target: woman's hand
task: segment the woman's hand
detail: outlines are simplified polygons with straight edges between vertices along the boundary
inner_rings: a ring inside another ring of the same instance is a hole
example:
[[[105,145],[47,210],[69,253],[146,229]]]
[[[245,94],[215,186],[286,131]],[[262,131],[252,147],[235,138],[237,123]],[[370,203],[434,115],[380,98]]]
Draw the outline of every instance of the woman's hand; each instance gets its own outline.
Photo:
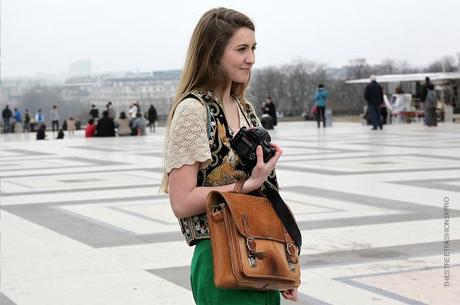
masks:
[[[253,191],[259,189],[266,180],[271,171],[274,169],[276,164],[283,152],[281,148],[276,144],[271,144],[275,149],[275,155],[269,159],[267,163],[264,163],[263,156],[263,151],[261,146],[259,145],[256,150],[257,162],[256,166],[253,169],[249,178],[245,183],[242,190],[243,193],[248,193]]]
[[[298,301],[298,293],[297,288],[292,288],[294,289],[289,289],[281,292],[282,295],[284,299],[294,301]]]

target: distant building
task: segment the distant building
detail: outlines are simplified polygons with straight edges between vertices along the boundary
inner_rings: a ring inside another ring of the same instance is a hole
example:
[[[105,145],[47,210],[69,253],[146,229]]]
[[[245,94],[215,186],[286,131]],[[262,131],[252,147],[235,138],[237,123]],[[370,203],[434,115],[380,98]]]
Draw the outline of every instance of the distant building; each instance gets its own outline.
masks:
[[[85,60],[80,60],[73,63],[69,66],[69,74],[71,77],[82,76],[87,76],[91,75],[91,60],[87,59]]]
[[[128,110],[130,105],[135,102],[139,103],[143,112],[147,110],[150,104],[154,104],[157,110],[159,115],[167,115],[172,101],[175,96],[180,77],[180,70],[172,70],[170,71],[161,71],[150,73],[126,73],[108,74],[96,76],[78,77],[74,77],[66,80],[64,87],[63,96],[65,100],[76,101],[89,105],[95,104],[100,110],[104,110],[107,103],[111,101],[118,113]]]

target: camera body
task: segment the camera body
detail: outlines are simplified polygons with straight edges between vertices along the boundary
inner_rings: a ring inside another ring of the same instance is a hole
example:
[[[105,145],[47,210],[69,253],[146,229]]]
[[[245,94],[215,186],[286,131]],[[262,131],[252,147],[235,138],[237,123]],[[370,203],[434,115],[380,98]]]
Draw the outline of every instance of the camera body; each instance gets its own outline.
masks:
[[[230,143],[231,147],[235,150],[245,164],[245,168],[248,172],[253,169],[257,162],[256,149],[259,144],[262,148],[263,152],[263,158],[265,163],[272,157],[275,155],[275,148],[270,145],[271,139],[270,135],[264,128],[259,126],[260,127],[250,128],[242,127],[236,135],[231,139]]]

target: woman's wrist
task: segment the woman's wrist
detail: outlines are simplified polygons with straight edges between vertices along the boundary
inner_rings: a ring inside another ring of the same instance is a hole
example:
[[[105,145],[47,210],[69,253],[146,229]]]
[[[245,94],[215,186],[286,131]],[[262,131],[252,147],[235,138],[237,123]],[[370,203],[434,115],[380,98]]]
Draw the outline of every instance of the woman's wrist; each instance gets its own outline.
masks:
[[[241,190],[241,193],[249,193],[258,189],[259,189],[261,184],[255,179],[251,178],[250,178],[246,180]]]

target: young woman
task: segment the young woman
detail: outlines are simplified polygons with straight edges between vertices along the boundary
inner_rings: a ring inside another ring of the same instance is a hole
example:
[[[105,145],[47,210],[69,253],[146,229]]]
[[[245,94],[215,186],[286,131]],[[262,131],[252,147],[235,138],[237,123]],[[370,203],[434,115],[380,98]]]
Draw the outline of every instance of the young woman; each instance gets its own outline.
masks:
[[[252,67],[255,61],[254,53],[256,44],[253,22],[246,16],[234,10],[223,8],[217,8],[206,12],[199,21],[193,33],[189,47],[177,94],[168,117],[165,147],[165,172],[161,190],[168,192],[173,212],[180,221],[182,231],[189,245],[196,245],[191,265],[191,283],[194,299],[197,304],[280,304],[280,295],[278,291],[257,291],[216,288],[213,283],[212,256],[206,217],[206,198],[211,190],[232,191],[239,180],[246,180],[241,191],[247,193],[263,188],[264,182],[277,189],[276,177],[274,171],[275,165],[282,153],[280,147],[275,144],[276,154],[267,163],[263,163],[262,148],[257,148],[257,164],[249,174],[245,172],[240,159],[230,146],[229,142],[242,126],[250,127],[260,124],[253,107],[244,97],[245,89],[249,81]],[[292,289],[281,293],[286,299],[297,300],[297,289]]]

